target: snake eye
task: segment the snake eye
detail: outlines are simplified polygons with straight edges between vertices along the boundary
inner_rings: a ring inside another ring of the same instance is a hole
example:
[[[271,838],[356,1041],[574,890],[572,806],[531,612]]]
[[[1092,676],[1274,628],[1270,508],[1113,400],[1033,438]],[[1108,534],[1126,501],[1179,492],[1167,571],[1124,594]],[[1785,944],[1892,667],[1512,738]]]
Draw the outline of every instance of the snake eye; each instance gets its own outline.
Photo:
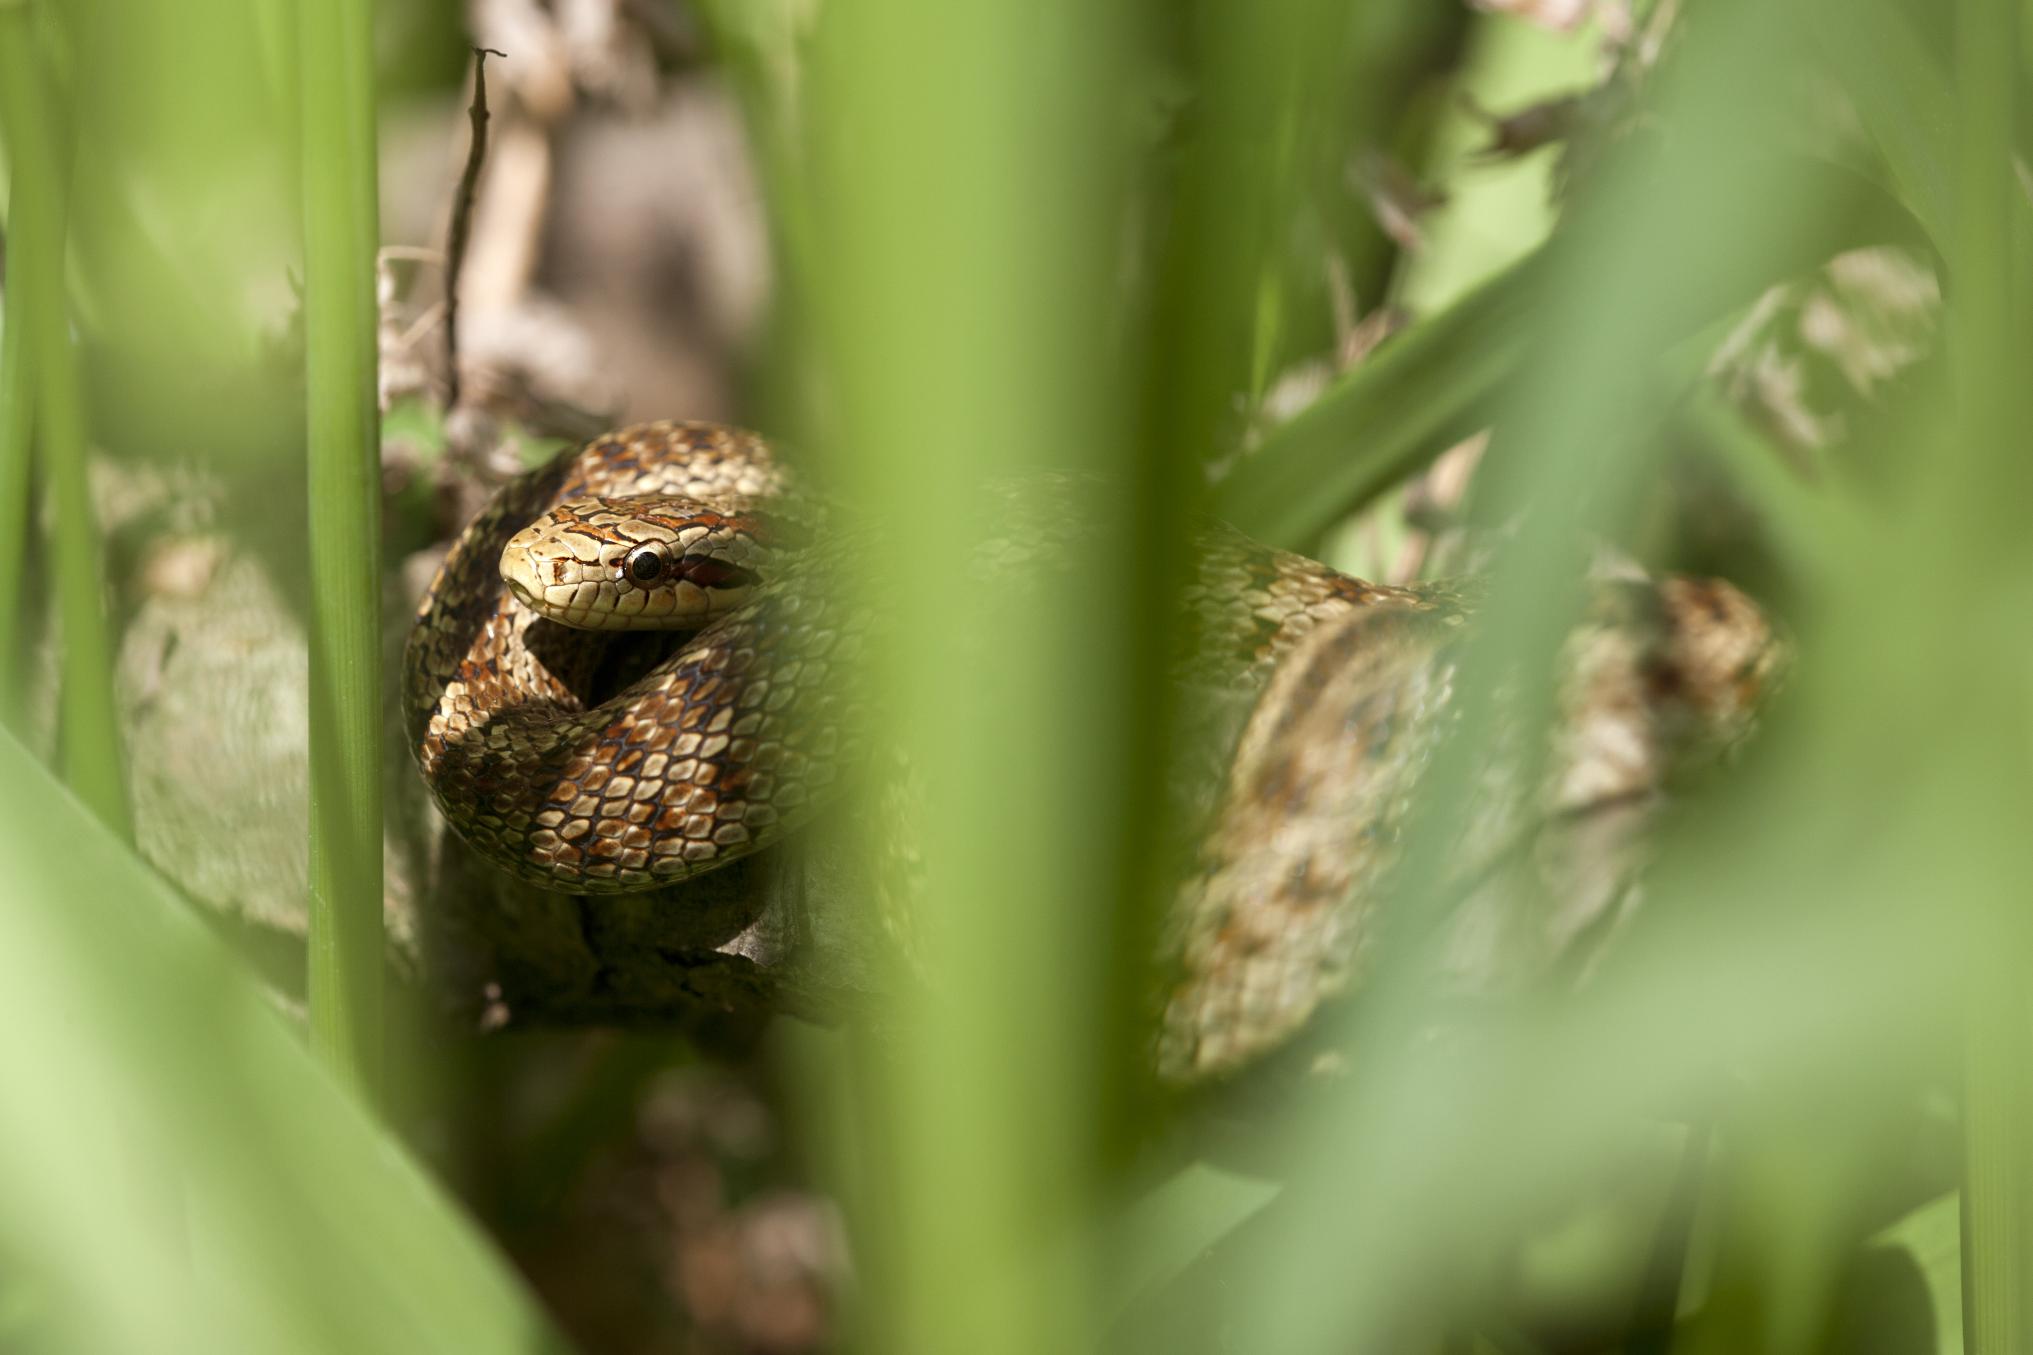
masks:
[[[640,546],[630,552],[625,559],[625,568],[629,577],[639,583],[654,583],[664,574],[665,562],[660,551],[654,546]]]

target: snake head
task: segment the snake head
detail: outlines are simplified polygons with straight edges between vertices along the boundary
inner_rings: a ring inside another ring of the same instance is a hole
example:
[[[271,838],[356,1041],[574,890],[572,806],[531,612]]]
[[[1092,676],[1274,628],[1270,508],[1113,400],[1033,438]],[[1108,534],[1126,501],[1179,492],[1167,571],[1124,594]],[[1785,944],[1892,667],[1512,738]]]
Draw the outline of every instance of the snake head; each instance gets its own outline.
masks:
[[[500,558],[500,574],[522,605],[555,622],[583,629],[623,630],[696,628],[742,604],[759,582],[770,555],[756,522],[678,496],[569,499],[509,539]]]

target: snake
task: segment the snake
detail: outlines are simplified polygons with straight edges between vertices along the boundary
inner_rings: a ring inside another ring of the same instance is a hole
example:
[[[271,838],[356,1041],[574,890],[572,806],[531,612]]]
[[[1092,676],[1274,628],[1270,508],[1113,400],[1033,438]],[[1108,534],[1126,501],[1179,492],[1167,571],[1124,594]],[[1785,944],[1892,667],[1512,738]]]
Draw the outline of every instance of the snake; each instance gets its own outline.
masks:
[[[826,590],[838,533],[826,506],[805,493],[762,435],[714,423],[667,421],[625,427],[568,450],[506,484],[456,538],[420,602],[405,650],[409,739],[437,807],[456,834],[492,864],[540,888],[579,894],[622,893],[671,885],[764,848],[809,816],[834,784],[864,725],[848,675],[868,637],[869,621]],[[1385,602],[1420,609],[1437,604],[1422,593],[1371,584],[1210,525],[1186,597],[1201,662],[1243,682],[1266,671],[1314,626]],[[672,650],[610,694],[594,680],[616,631],[667,631]],[[1025,549],[1050,554],[1049,534],[1005,525],[996,553],[1003,569],[1020,567]],[[1034,515],[1063,518],[1056,504]]]
[[[835,596],[845,527],[756,432],[710,423],[661,421],[609,432],[507,482],[453,542],[420,602],[404,653],[410,741],[435,803],[456,835],[500,870],[547,891],[603,896],[671,886],[770,846],[817,811],[865,749],[856,664],[880,632],[878,613]],[[1320,1007],[1357,983],[1375,939],[1370,919],[1420,772],[1451,715],[1456,641],[1476,610],[1472,584],[1375,585],[1209,520],[1193,529],[1193,568],[1181,595],[1190,641],[1174,673],[1248,694],[1250,706],[1166,921],[1170,980],[1156,1017],[1155,1071],[1174,1084],[1225,1076],[1293,1040]],[[1462,849],[1464,893],[1567,899],[1570,916],[1546,923],[1516,899],[1469,913],[1482,953],[1562,952],[1628,897],[1634,846],[1671,768],[1689,748],[1740,743],[1781,651],[1759,608],[1726,582],[1668,577],[1611,590],[1563,649],[1563,695],[1543,785],[1522,784],[1520,747],[1492,748]],[[1005,499],[980,545],[982,569],[1047,579],[1088,485],[1064,480]],[[647,631],[661,643],[616,665],[614,638]],[[1500,879],[1505,858],[1527,862],[1528,883]]]

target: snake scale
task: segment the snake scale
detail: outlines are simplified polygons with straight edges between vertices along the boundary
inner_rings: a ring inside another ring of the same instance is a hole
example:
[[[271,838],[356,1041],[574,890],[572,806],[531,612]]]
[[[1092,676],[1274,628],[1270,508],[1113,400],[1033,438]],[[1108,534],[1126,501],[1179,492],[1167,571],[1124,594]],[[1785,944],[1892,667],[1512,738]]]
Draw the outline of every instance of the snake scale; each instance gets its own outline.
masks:
[[[826,508],[808,499],[759,435],[709,423],[655,422],[609,433],[509,482],[455,541],[420,604],[405,656],[409,737],[435,801],[459,836],[493,864],[542,889],[607,895],[673,884],[765,847],[812,812],[858,746],[852,672],[870,631],[866,609],[845,608],[826,586],[836,560]],[[1174,976],[1159,1032],[1159,1071],[1177,1081],[1230,1070],[1289,1037],[1320,1002],[1348,985],[1364,953],[1362,912],[1451,691],[1450,645],[1467,613],[1452,589],[1375,586],[1210,523],[1201,528],[1187,596],[1194,673],[1257,692],[1191,877],[1181,885],[1169,927]],[[1527,798],[1564,813],[1656,792],[1675,747],[1736,738],[1771,667],[1775,646],[1757,608],[1725,583],[1673,581],[1645,588],[1645,618],[1593,625],[1569,648],[1567,718],[1542,792],[1494,791],[1490,822],[1514,822]],[[994,568],[1026,570],[1052,552],[1025,512],[1059,520],[1061,511],[1017,507],[987,548]],[[676,628],[645,671],[610,672],[603,630]]]

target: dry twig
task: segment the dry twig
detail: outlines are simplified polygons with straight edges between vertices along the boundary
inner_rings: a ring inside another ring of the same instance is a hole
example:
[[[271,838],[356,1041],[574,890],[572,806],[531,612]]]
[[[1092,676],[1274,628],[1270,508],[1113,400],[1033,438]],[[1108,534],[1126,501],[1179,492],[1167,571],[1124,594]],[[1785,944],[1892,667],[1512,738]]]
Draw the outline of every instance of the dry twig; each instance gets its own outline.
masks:
[[[478,179],[485,155],[488,118],[484,67],[488,54],[506,59],[506,54],[487,47],[475,47],[474,99],[470,107],[471,140],[450,223],[445,280],[445,359],[447,383],[446,410],[456,408],[461,397],[457,334],[459,277],[470,230],[471,215]]]

